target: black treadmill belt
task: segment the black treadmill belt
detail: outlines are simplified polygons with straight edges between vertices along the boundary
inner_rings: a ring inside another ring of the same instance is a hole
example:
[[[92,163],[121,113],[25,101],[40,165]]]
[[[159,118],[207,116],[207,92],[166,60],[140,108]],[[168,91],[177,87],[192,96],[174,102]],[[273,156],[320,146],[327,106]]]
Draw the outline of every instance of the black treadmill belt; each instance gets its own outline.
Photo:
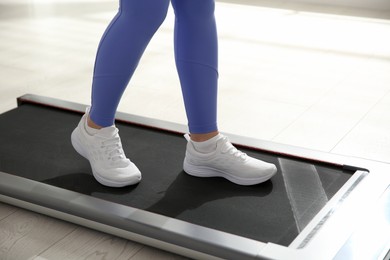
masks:
[[[264,242],[271,242],[283,245],[289,245],[300,231],[296,211],[301,210],[294,200],[294,185],[299,185],[300,180],[296,179],[290,188],[282,171],[281,159],[300,166],[305,163],[298,160],[283,158],[253,150],[239,148],[251,156],[276,164],[279,172],[269,181],[255,186],[239,186],[221,178],[198,178],[187,175],[182,169],[186,142],[182,135],[126,123],[117,123],[126,155],[142,170],[143,178],[140,184],[123,188],[111,188],[100,185],[94,179],[88,162],[74,151],[70,142],[70,135],[80,119],[81,114],[33,104],[24,104],[19,107],[0,115],[0,171],[30,179],[73,191],[121,204],[171,217],[195,224],[253,239]],[[310,161],[308,165],[318,173],[321,190],[321,198],[330,199],[351,176],[351,172],[344,172],[340,169],[325,165],[315,165]],[[317,199],[304,209],[303,215],[316,208]],[[298,204],[303,199],[297,198]]]

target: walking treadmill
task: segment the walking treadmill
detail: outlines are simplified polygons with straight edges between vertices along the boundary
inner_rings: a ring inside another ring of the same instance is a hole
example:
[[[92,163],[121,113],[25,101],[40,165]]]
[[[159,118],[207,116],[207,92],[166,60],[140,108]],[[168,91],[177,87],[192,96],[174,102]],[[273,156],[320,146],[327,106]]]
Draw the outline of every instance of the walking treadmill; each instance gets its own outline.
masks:
[[[183,135],[187,130],[186,126],[164,121],[118,112],[116,116],[116,125],[120,131],[123,147],[127,155],[141,170],[143,178],[140,184],[122,188],[105,187],[95,181],[88,162],[73,150],[69,137],[85,110],[86,105],[35,95],[27,94],[17,99],[18,107],[0,115],[0,201],[148,245],[197,259],[390,259],[390,164],[326,153],[228,134],[229,139],[241,150],[249,155],[275,164],[279,170],[271,180],[255,186],[239,186],[221,178],[198,178],[187,175],[182,168],[186,143]]]

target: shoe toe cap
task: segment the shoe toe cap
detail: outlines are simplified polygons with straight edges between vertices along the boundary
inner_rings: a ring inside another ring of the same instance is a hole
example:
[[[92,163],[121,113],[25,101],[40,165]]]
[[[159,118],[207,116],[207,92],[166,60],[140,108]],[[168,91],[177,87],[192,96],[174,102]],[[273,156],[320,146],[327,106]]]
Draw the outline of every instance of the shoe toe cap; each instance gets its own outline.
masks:
[[[102,184],[106,186],[113,187],[122,187],[136,184],[140,182],[142,178],[141,172],[139,170],[132,162],[127,167],[112,169],[101,169],[93,171],[96,179]]]
[[[265,178],[270,178],[275,175],[277,171],[277,167],[274,164],[265,162],[260,160],[257,160],[253,163],[252,161],[252,169],[251,174],[253,177],[257,177],[262,176]]]
[[[134,183],[132,184],[138,183],[141,179],[142,178],[141,174],[139,170],[135,165],[131,163],[130,165],[125,168],[116,169],[116,174],[112,174],[114,180],[116,181],[130,183]]]

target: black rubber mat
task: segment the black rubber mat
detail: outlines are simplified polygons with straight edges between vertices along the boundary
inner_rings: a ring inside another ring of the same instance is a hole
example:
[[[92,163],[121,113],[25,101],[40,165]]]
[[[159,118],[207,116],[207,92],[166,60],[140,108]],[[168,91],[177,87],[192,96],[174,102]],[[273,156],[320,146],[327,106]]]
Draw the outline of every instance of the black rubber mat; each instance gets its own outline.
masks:
[[[89,163],[74,151],[70,142],[70,135],[82,115],[72,112],[31,104],[24,104],[17,108],[0,115],[0,171],[45,183],[117,203],[122,204],[160,214],[203,226],[264,242],[271,242],[287,246],[300,233],[291,199],[280,163],[281,159],[295,162],[290,158],[283,158],[253,150],[241,149],[249,155],[276,164],[279,172],[269,181],[255,186],[241,186],[233,184],[221,178],[198,178],[189,176],[182,170],[186,141],[182,135],[130,124],[117,123],[126,155],[141,169],[143,176],[142,182],[135,186],[120,188],[111,188],[105,187],[96,182],[92,175]],[[317,172],[321,188],[322,196],[329,200],[350,177],[351,173],[335,167],[324,165],[315,165],[311,162],[295,160],[298,165],[307,164]],[[303,210],[308,211],[315,208],[315,201]],[[299,185],[300,179],[293,179]]]

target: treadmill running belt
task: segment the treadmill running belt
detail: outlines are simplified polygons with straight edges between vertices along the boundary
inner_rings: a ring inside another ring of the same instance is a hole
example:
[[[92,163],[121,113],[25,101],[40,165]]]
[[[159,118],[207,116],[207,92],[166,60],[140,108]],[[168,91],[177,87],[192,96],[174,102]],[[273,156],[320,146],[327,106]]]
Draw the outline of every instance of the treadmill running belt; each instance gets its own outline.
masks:
[[[197,178],[188,175],[182,170],[186,141],[182,135],[128,123],[115,123],[120,131],[123,147],[127,155],[141,170],[143,178],[140,184],[123,188],[111,188],[100,185],[92,175],[89,163],[74,151],[70,142],[70,134],[81,118],[80,114],[59,109],[26,103],[15,109],[0,115],[0,171],[19,176],[113,202],[156,213],[206,227],[265,242],[271,242],[286,246],[290,244],[306,224],[308,214],[312,218],[321,209],[317,206],[326,203],[344,184],[350,177],[352,172],[347,172],[332,166],[279,156],[240,147],[241,150],[251,156],[276,164],[279,172],[269,181],[255,186],[239,186],[221,178]],[[304,188],[305,184],[313,185],[309,192],[317,194],[312,199],[308,199]],[[289,169],[305,169],[301,172],[288,173]]]

